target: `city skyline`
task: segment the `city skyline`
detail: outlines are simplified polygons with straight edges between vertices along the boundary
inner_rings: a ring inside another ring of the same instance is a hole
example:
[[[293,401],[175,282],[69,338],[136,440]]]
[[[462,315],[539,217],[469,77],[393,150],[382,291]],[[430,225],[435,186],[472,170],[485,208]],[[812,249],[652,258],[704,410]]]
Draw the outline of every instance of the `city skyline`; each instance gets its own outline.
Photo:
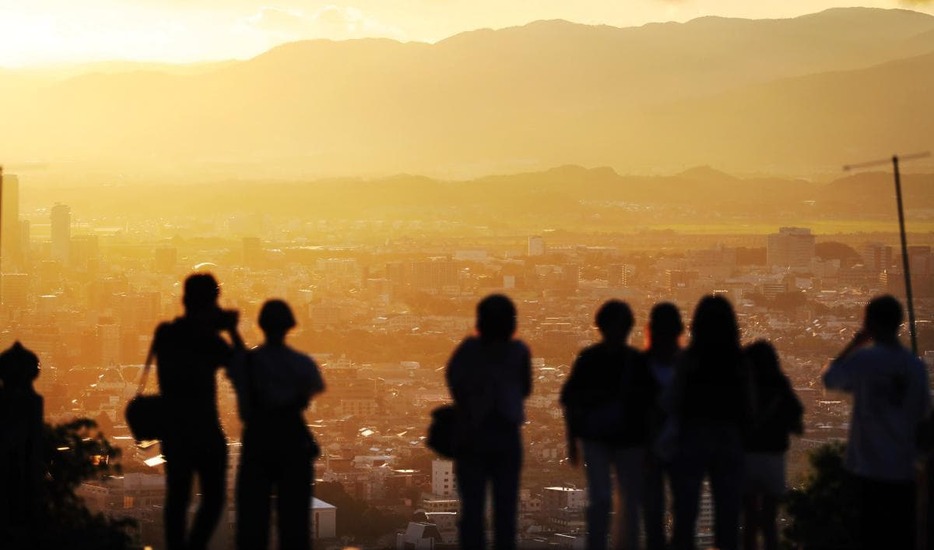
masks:
[[[726,368],[740,347],[771,346],[803,410],[804,435],[785,443],[788,487],[799,497],[819,483],[821,453],[836,456],[851,427],[852,400],[828,389],[821,372],[846,342],[861,343],[867,301],[886,294],[913,308],[902,331],[932,376],[934,357],[934,161],[916,154],[931,149],[934,117],[934,0],[789,0],[781,3],[732,0],[353,0],[85,0],[0,0],[0,346],[36,374],[29,380],[0,363],[0,412],[10,411],[19,390],[36,390],[33,429],[45,423],[58,434],[29,463],[92,465],[66,492],[125,541],[119,550],[164,549],[165,510],[184,511],[173,494],[173,438],[190,427],[212,425],[216,480],[226,477],[226,489],[199,490],[201,503],[227,500],[211,550],[230,549],[254,499],[238,496],[258,446],[287,458],[318,448],[313,472],[304,461],[282,480],[315,492],[310,506],[317,548],[457,548],[460,501],[472,476],[437,458],[425,441],[432,410],[459,399],[451,359],[488,326],[476,315],[490,296],[507,295],[522,358],[524,413],[508,426],[523,433],[517,516],[522,547],[582,547],[588,528],[588,477],[574,464],[577,435],[563,390],[579,369],[581,353],[626,324],[618,338],[634,348],[610,367],[641,368],[636,354],[671,358],[674,372],[627,394],[661,395],[662,378],[694,377],[693,362],[674,367],[677,349],[704,347],[701,326],[730,329]],[[314,378],[286,416],[258,391],[281,361],[256,355],[287,342],[289,347],[313,358]],[[173,398],[174,372],[198,375],[191,388],[211,391],[177,401],[161,443],[143,441],[126,403],[158,387],[165,404]],[[796,544],[808,539],[797,527],[825,516],[795,506],[790,497],[783,537]],[[894,154],[905,160],[897,203],[888,164],[844,173],[840,167]],[[665,302],[685,330],[663,343],[652,311]],[[695,538],[705,547],[713,543],[713,501],[706,490]],[[186,325],[211,338],[212,354],[190,353]],[[729,324],[696,315],[710,298],[730,309]],[[607,325],[599,312],[615,301],[632,310]],[[46,529],[22,529],[23,534],[59,535],[57,511]],[[287,448],[278,445],[309,430],[315,439]],[[644,401],[632,419],[659,417]],[[744,411],[762,428],[769,409]],[[68,480],[49,467],[46,485]],[[280,308],[278,324],[266,315],[268,305]],[[281,419],[297,430],[278,434]],[[7,532],[0,512],[0,547]]]
[[[352,3],[294,0],[269,3],[258,0],[182,2],[150,0],[128,3],[111,0],[95,0],[78,5],[62,0],[43,0],[26,3],[4,0],[0,5],[0,67],[17,68],[33,66],[122,60],[180,63],[190,63],[249,58],[283,43],[309,39],[388,38],[404,42],[436,42],[460,33],[485,28],[501,28],[524,25],[537,20],[561,19],[584,24],[629,27],[658,22],[684,22],[703,16],[757,19],[789,18],[841,7],[904,8],[934,14],[934,4],[927,0],[872,0],[857,2],[846,0],[794,1],[764,4],[727,0],[687,1],[651,0],[623,3],[594,0],[570,3],[557,0],[526,2],[397,0],[390,2],[363,0]]]

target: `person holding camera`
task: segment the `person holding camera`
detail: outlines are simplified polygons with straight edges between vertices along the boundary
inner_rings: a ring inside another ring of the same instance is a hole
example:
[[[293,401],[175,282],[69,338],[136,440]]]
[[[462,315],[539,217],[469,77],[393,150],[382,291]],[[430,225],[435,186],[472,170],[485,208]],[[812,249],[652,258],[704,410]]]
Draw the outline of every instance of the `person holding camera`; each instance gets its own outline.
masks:
[[[214,276],[208,273],[194,273],[185,280],[183,302],[185,315],[157,326],[152,345],[152,352],[155,356],[158,385],[166,407],[166,432],[161,443],[166,462],[165,466],[167,489],[164,511],[165,541],[168,550],[201,550],[206,548],[222,514],[226,490],[226,474],[227,454],[226,440],[220,424],[217,403],[216,371],[229,365],[235,353],[245,348],[237,328],[239,311],[221,309],[218,303],[220,288]],[[187,512],[192,496],[193,481],[197,475],[201,499],[190,530],[186,526]],[[229,342],[221,334],[226,332]]]
[[[898,338],[898,332],[903,319],[902,305],[892,295],[884,295],[871,300],[866,307],[863,326],[822,374],[825,388],[844,391],[853,395],[852,415],[845,458],[845,468],[854,476],[859,492],[861,539],[864,548],[914,549],[915,543],[916,495],[915,467],[918,459],[917,438],[919,426],[932,407],[927,371],[923,361],[902,345]]]

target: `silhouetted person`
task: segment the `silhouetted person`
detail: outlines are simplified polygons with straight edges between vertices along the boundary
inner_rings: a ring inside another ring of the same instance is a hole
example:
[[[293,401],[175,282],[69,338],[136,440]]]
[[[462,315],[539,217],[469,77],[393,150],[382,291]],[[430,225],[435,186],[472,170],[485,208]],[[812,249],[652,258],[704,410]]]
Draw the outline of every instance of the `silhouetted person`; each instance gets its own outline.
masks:
[[[43,398],[33,389],[33,382],[39,375],[39,360],[34,354],[17,342],[0,355],[0,548],[27,549],[36,547],[36,535],[41,507],[42,477],[44,471],[43,452]]]
[[[489,295],[477,305],[476,336],[467,338],[456,348],[446,367],[446,381],[458,411],[458,427],[455,444],[454,464],[461,504],[459,524],[459,547],[466,550],[481,550],[486,548],[483,519],[488,486],[492,485],[494,536],[494,549],[507,550],[516,548],[516,528],[520,471],[522,463],[521,426],[525,419],[524,400],[530,395],[532,383],[530,350],[522,341],[512,339],[516,329],[516,309],[511,300],[503,295]]]
[[[822,377],[826,388],[844,391],[853,395],[852,415],[844,465],[856,478],[860,490],[861,538],[864,548],[914,549],[916,497],[915,464],[918,457],[916,442],[918,426],[929,410],[931,403],[927,372],[924,363],[898,341],[898,332],[903,319],[902,305],[891,295],[873,298],[866,307],[863,325],[850,342],[830,364]]]
[[[239,312],[221,309],[217,302],[220,291],[217,280],[209,273],[196,273],[187,278],[184,285],[184,315],[157,327],[153,342],[160,391],[166,403],[167,431],[162,442],[166,473],[167,489],[164,517],[167,549],[201,550],[206,547],[215,529],[222,512],[225,498],[227,453],[226,442],[219,421],[216,394],[216,374],[219,368],[229,365],[235,349],[243,349],[243,343],[237,331]],[[186,533],[186,519],[195,477],[197,477],[201,498],[190,532]],[[222,338],[221,332],[227,333],[231,341]]]
[[[580,351],[559,397],[567,419],[570,462],[576,465],[578,441],[582,446],[588,485],[587,533],[587,549],[594,550],[606,549],[613,490],[611,471],[615,474],[616,487],[620,497],[620,509],[617,515],[617,548],[636,548],[638,543],[645,451],[648,433],[647,417],[656,389],[642,355],[626,343],[635,319],[627,303],[612,299],[601,306],[596,315],[596,324],[603,340]]]
[[[658,388],[658,398],[654,404],[651,414],[649,448],[647,453],[644,495],[644,509],[646,545],[649,550],[661,550],[667,547],[664,527],[665,523],[666,501],[665,481],[670,480],[668,460],[660,455],[656,444],[668,418],[670,406],[664,401],[671,398],[671,389],[675,374],[676,362],[681,351],[680,339],[685,329],[680,312],[675,304],[663,302],[655,305],[651,310],[647,333],[648,346],[645,353],[649,369]]]
[[[767,550],[777,550],[779,539],[777,525],[778,505],[786,490],[786,470],[785,455],[789,447],[789,434],[803,434],[803,407],[788,379],[781,370],[777,352],[769,342],[760,339],[744,349],[755,399],[752,425],[745,438],[745,478],[743,502],[744,528],[744,550],[753,550],[758,547],[757,542],[758,533],[762,533],[763,547]]]
[[[677,445],[672,464],[674,511],[674,529],[672,545],[675,549],[693,549],[701,486],[705,476],[709,476],[714,506],[715,546],[722,550],[737,550],[744,466],[743,431],[750,414],[750,404],[736,317],[731,305],[724,297],[711,295],[701,299],[695,310],[691,325],[692,340],[678,362],[673,389],[672,414],[676,415],[679,428]]]
[[[245,361],[238,361],[235,377],[240,413],[244,425],[237,485],[237,548],[244,550],[266,549],[269,545],[271,494],[276,493],[279,547],[283,549],[308,550],[311,546],[310,506],[312,494],[313,466],[318,450],[303,414],[313,395],[324,391],[324,384],[316,363],[308,356],[293,349],[286,344],[286,334],[297,324],[289,305],[281,300],[268,300],[259,313],[259,325],[265,336],[265,343],[248,353]]]

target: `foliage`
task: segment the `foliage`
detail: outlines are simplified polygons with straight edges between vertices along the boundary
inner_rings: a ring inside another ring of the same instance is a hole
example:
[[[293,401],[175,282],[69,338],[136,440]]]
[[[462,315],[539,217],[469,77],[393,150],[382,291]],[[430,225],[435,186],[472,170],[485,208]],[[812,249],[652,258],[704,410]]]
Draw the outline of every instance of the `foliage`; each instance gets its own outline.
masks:
[[[793,489],[787,497],[787,511],[791,519],[783,534],[796,547],[805,550],[827,550],[859,547],[855,537],[858,532],[859,511],[854,507],[857,502],[857,489],[852,478],[844,469],[843,460],[845,446],[838,442],[823,445],[810,453],[809,461],[813,469],[802,488]]]
[[[854,249],[848,245],[839,242],[830,241],[826,242],[820,242],[815,245],[815,255],[826,261],[831,260],[839,260],[841,267],[848,268],[862,261],[861,255]]]
[[[372,542],[405,526],[407,519],[401,515],[385,511],[371,506],[347,493],[343,486],[340,482],[317,482],[314,491],[316,497],[338,508],[336,531],[337,537],[344,537],[357,542]]]
[[[75,492],[82,482],[120,473],[119,450],[113,447],[98,429],[94,420],[83,418],[53,426],[46,423],[44,433],[44,452],[46,473],[43,483],[44,496],[41,513],[43,529],[37,534],[39,548],[61,548],[107,550],[120,550],[132,547],[130,532],[134,526],[133,519],[112,519],[100,514],[90,512]]]

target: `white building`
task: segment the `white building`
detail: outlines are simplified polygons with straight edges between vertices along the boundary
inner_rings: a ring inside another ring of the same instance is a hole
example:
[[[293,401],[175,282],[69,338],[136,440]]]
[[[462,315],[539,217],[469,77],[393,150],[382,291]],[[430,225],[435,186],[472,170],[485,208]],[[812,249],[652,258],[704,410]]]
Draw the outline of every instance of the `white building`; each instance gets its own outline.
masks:
[[[432,461],[432,493],[437,496],[442,497],[452,497],[456,496],[456,477],[453,468],[453,462],[449,460],[436,459]]]
[[[336,520],[337,508],[332,505],[317,498],[312,497],[312,531],[314,539],[336,538]]]
[[[532,236],[528,238],[528,256],[541,256],[545,254],[546,249],[544,239],[540,236]]]

